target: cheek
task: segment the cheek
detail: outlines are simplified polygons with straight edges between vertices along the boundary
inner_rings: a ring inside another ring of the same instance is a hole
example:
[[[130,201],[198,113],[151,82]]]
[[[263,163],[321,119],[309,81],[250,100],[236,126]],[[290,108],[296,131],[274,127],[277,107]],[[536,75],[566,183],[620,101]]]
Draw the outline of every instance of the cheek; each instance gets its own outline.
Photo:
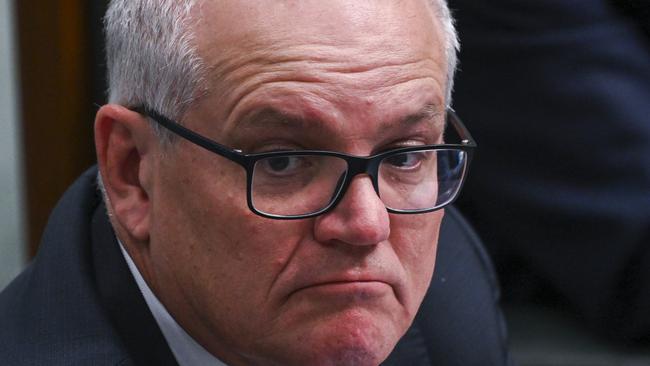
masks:
[[[237,166],[230,171],[215,171],[211,173],[203,169],[191,169],[193,161],[173,171],[161,185],[160,193],[155,198],[155,229],[152,235],[152,243],[156,243],[151,253],[161,278],[169,283],[164,285],[175,289],[174,297],[185,299],[178,306],[178,312],[190,313],[213,332],[227,338],[247,339],[245,333],[252,334],[256,324],[267,324],[272,312],[267,296],[270,288],[290,257],[296,246],[305,232],[304,223],[298,221],[284,222],[262,218],[250,212],[246,203],[244,170]],[[195,166],[206,166],[205,161]]]
[[[390,240],[397,255],[406,273],[409,292],[417,306],[428,289],[435,266],[437,247],[440,225],[444,212],[441,210],[430,213],[417,215],[391,215],[391,236]]]

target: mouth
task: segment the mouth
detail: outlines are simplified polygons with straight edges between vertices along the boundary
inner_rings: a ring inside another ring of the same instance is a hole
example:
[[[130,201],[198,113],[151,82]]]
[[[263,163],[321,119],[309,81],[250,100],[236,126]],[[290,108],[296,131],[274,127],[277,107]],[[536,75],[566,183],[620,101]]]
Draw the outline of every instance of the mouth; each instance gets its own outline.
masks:
[[[393,289],[391,285],[386,282],[379,280],[342,280],[338,281],[330,281],[313,283],[299,288],[291,293],[290,297],[299,294],[309,296],[309,295],[316,296],[320,298],[344,298],[349,300],[362,301],[370,300],[382,297],[387,295],[393,293]]]

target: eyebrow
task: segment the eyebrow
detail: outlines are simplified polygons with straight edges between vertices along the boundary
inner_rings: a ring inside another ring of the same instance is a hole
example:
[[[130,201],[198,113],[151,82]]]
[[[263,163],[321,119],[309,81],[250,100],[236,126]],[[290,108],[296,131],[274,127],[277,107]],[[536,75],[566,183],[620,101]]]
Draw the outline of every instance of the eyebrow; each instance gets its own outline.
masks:
[[[444,109],[442,109],[437,105],[433,103],[428,103],[418,111],[401,118],[397,122],[398,125],[412,125],[424,121],[431,121],[437,124],[441,121],[443,122],[443,130],[444,128],[444,117],[442,120],[436,117],[444,116]],[[393,126],[395,121],[390,121],[381,124],[379,128],[389,128]]]
[[[273,127],[310,128],[321,125],[318,120],[314,119],[304,118],[304,117],[280,111],[280,110],[270,107],[267,107],[245,114],[243,118],[236,123],[238,128],[257,128],[262,127],[266,128]]]
[[[236,124],[238,128],[248,129],[251,128],[273,128],[308,129],[325,130],[325,126],[320,119],[306,117],[284,112],[272,107],[265,107],[246,114]],[[399,118],[395,120],[383,122],[379,125],[379,130],[387,130],[396,126],[413,125],[425,121],[432,121],[436,127],[442,122],[441,130],[444,130],[445,119],[436,118],[444,115],[444,109],[433,103],[428,103],[416,112]]]

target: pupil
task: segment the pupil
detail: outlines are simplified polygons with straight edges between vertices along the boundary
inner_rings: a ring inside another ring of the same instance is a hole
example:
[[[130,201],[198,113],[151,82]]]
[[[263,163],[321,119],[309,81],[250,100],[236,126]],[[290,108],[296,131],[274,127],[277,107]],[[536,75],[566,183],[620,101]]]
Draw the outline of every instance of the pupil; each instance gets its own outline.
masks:
[[[389,158],[389,163],[395,166],[401,166],[405,165],[408,159],[408,158],[407,154],[400,154]]]
[[[275,171],[281,171],[285,169],[289,166],[289,158],[287,157],[280,157],[278,158],[273,158],[269,159],[268,163],[270,168]]]

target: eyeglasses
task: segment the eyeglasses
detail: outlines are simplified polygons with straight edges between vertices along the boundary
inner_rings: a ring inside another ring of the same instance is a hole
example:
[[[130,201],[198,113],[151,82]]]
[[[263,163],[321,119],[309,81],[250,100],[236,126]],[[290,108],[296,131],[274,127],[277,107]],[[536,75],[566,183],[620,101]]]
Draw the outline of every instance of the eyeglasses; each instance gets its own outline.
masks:
[[[238,150],[229,148],[192,131],[151,109],[140,107],[133,110],[150,118],[160,125],[179,136],[214,153],[241,165],[247,172],[247,203],[251,211],[261,216],[276,219],[298,219],[312,217],[323,214],[334,208],[342,198],[353,179],[360,174],[367,174],[371,179],[374,189],[386,207],[388,212],[399,214],[412,214],[429,212],[440,209],[454,201],[457,197],[465,179],[472,154],[476,144],[467,129],[453,111],[447,111],[447,120],[453,127],[461,142],[457,144],[440,144],[398,148],[367,157],[356,156],[338,152],[314,150],[280,151],[246,154]]]

